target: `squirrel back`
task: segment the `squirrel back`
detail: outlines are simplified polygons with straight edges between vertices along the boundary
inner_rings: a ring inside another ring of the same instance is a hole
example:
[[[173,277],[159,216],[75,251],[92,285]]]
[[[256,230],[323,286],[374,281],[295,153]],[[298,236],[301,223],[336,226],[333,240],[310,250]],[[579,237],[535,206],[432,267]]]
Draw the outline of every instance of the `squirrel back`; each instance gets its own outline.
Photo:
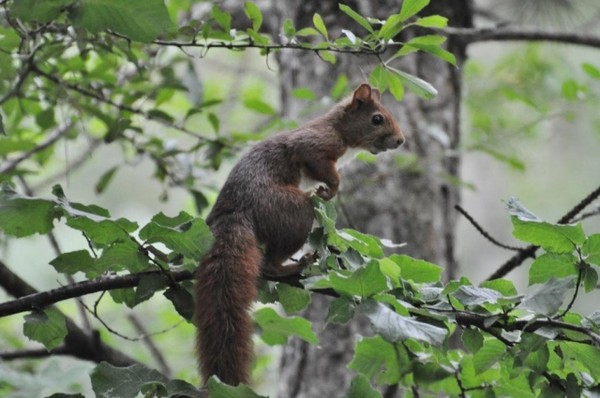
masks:
[[[288,265],[283,263],[303,246],[312,227],[314,216],[310,196],[313,191],[325,200],[331,199],[338,191],[340,179],[336,162],[345,155],[357,149],[363,149],[375,154],[400,146],[405,141],[402,133],[389,111],[381,104],[379,91],[363,83],[354,91],[353,96],[335,105],[329,112],[293,130],[274,135],[257,144],[234,166],[225,183],[210,214],[206,220],[215,238],[215,243],[198,267],[196,274],[196,295],[197,349],[200,371],[205,383],[212,374],[231,386],[249,382],[252,357],[252,340],[253,322],[248,312],[256,297],[259,275],[280,276],[296,274],[313,261],[312,256],[306,255],[299,261]],[[300,187],[307,184],[312,188],[308,191]]]

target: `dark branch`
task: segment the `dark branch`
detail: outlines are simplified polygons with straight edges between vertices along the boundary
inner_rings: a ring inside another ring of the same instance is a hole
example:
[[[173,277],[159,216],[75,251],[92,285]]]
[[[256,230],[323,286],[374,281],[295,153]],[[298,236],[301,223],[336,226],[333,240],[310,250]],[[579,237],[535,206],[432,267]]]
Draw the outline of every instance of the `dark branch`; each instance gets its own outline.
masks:
[[[504,244],[498,241],[494,238],[478,224],[472,216],[463,209],[460,205],[456,204],[454,207],[458,211],[469,221],[482,236],[495,245],[505,249],[515,251],[520,251],[524,248]]]
[[[475,28],[446,28],[439,30],[449,36],[454,36],[468,44],[489,41],[542,41],[587,46],[595,48],[600,48],[600,36],[591,35],[576,33],[554,32],[518,29],[510,28],[483,29]]]
[[[520,265],[528,258],[534,258],[536,252],[539,247],[534,245],[530,245],[516,254],[492,274],[487,280],[491,280],[501,278]],[[566,224],[571,222],[579,213],[600,196],[600,186],[588,195],[572,209],[562,217],[559,219],[558,224]]]

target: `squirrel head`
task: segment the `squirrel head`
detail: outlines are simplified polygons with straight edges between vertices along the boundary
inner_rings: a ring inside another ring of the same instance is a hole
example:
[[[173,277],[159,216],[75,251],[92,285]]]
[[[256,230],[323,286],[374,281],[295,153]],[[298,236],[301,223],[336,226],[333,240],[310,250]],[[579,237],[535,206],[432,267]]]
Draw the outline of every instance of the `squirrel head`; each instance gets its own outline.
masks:
[[[402,132],[391,113],[382,105],[380,91],[364,83],[355,89],[351,98],[344,101],[341,105],[343,109],[337,124],[336,128],[341,134],[345,142],[349,147],[365,149],[374,154],[397,148],[404,143],[405,139]]]

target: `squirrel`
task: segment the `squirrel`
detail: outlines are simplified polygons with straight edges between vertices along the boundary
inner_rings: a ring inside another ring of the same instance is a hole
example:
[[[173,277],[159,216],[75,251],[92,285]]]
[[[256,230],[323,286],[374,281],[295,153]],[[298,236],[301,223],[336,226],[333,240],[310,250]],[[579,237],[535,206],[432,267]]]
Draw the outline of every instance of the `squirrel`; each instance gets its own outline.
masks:
[[[195,274],[195,306],[197,333],[197,352],[200,372],[205,384],[213,374],[229,386],[249,382],[253,350],[252,340],[253,324],[249,311],[257,295],[257,283],[260,276],[283,276],[297,274],[314,260],[309,253],[295,263],[283,264],[304,245],[312,228],[314,216],[310,195],[314,193],[325,200],[330,200],[338,192],[340,177],[335,162],[361,148],[375,154],[403,145],[404,136],[390,112],[382,105],[380,91],[363,82],[354,92],[352,96],[335,105],[329,112],[293,130],[276,134],[255,145],[232,169],[206,221],[215,239],[212,247],[202,260]],[[307,190],[302,189],[304,182],[322,184]]]

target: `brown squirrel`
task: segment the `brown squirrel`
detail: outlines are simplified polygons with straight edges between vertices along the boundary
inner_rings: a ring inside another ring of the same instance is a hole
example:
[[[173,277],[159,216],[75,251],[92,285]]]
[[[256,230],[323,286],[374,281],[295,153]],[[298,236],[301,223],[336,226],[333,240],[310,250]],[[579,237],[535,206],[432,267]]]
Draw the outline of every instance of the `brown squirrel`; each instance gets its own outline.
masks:
[[[380,92],[367,84],[361,84],[354,92],[352,96],[334,106],[328,113],[293,130],[274,135],[254,146],[232,169],[206,221],[215,237],[214,245],[201,262],[196,274],[195,293],[197,333],[197,349],[200,371],[205,384],[210,376],[215,375],[223,382],[232,385],[249,382],[253,348],[252,343],[253,321],[248,312],[257,294],[257,282],[260,275],[279,276],[297,274],[313,260],[311,255],[306,255],[298,262],[288,265],[282,264],[303,246],[313,225],[314,214],[310,196],[313,191],[324,200],[330,200],[338,191],[340,176],[336,167],[336,161],[354,149],[364,149],[374,154],[399,147],[404,141],[403,134],[391,114],[380,102]],[[303,191],[300,187],[302,181],[321,184],[316,190]]]

